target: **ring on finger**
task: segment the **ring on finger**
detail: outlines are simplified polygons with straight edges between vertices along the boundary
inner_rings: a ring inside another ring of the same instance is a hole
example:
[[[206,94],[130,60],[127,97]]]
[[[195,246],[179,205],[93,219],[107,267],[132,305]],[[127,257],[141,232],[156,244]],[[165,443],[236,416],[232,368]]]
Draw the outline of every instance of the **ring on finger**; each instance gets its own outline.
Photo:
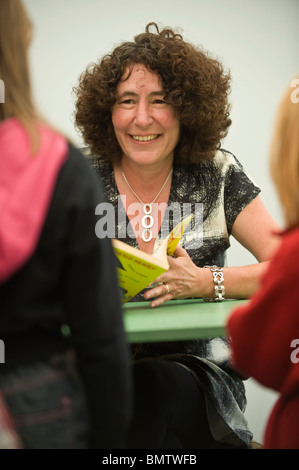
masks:
[[[169,294],[170,293],[170,289],[168,285],[169,284],[164,284],[164,286],[166,289],[165,295]]]

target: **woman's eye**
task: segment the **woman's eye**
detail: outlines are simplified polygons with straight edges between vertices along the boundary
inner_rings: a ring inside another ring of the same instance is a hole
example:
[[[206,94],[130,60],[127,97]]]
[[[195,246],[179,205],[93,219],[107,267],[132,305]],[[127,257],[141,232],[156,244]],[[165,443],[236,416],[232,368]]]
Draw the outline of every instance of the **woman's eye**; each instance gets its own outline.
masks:
[[[154,103],[159,104],[167,104],[167,102],[163,99],[156,99],[154,102]]]
[[[134,102],[134,100],[132,99],[127,99],[122,101],[121,100],[121,104],[133,104]]]

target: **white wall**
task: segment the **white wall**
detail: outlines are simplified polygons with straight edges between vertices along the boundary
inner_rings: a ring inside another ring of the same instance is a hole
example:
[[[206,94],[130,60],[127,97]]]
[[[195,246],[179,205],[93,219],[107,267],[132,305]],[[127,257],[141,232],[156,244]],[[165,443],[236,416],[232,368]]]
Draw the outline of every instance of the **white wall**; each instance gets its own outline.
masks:
[[[79,147],[83,143],[74,130],[72,114],[74,109],[72,87],[76,85],[78,77],[88,64],[111,50],[120,42],[133,39],[134,35],[142,32],[149,21],[155,21],[162,26],[179,27],[187,40],[202,46],[220,59],[232,73],[232,126],[223,146],[235,154],[241,161],[251,176],[263,189],[262,198],[266,206],[278,222],[282,223],[280,208],[268,171],[268,152],[274,115],[282,93],[289,82],[299,72],[298,49],[299,0],[153,0],[146,2],[135,0],[24,0],[35,27],[35,35],[31,50],[31,61],[35,96],[38,107],[47,118],[70,137]],[[247,416],[257,440],[261,440],[265,421],[276,395],[260,386],[250,379],[247,384],[248,396]],[[233,241],[229,261],[232,266],[254,262],[253,258]]]

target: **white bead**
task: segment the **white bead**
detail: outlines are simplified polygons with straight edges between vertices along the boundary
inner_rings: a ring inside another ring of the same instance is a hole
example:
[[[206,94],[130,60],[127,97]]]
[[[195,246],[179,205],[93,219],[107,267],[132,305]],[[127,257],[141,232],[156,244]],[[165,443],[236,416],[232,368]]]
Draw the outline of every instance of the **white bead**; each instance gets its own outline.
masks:
[[[142,218],[141,223],[142,227],[146,229],[148,229],[152,227],[154,223],[154,220],[152,216],[150,215],[144,215]],[[147,219],[149,219],[149,221],[147,224]]]
[[[145,242],[149,242],[152,238],[153,237],[152,230],[149,228],[144,228],[143,232],[142,230],[142,234],[141,236],[143,241]],[[145,236],[146,232],[147,233],[149,234],[147,238]]]
[[[151,204],[147,203],[143,205],[143,209],[144,213],[148,215],[149,213],[150,215],[152,211],[152,207]]]

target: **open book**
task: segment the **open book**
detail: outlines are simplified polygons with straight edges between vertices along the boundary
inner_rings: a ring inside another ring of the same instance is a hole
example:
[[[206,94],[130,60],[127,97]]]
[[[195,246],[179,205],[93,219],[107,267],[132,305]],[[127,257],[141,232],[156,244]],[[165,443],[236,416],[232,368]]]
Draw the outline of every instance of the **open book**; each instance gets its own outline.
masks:
[[[158,277],[164,272],[169,269],[169,265],[167,255],[172,256],[183,234],[193,217],[193,213],[180,222],[162,242],[153,254],[149,254],[131,246],[117,239],[112,240],[113,247],[117,258],[117,268],[122,300],[123,303],[127,302],[152,283]]]

